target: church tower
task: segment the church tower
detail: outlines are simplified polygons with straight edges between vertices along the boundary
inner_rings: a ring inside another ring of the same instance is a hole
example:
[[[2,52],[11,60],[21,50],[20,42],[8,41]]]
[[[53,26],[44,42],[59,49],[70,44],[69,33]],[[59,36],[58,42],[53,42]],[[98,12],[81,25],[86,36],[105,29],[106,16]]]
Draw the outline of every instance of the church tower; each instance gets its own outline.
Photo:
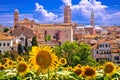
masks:
[[[19,20],[19,11],[16,9],[15,8],[14,15],[14,26],[16,26]]]
[[[71,23],[71,9],[69,5],[66,5],[64,9],[64,23]]]
[[[92,8],[91,17],[91,26],[95,27],[93,26],[95,26],[94,15],[93,9]]]

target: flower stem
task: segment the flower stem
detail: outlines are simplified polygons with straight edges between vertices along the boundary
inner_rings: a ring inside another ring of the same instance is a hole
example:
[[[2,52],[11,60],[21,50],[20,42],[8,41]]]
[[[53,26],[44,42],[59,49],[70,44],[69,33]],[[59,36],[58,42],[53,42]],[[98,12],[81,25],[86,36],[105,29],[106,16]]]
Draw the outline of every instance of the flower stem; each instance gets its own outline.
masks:
[[[48,67],[48,80],[50,80],[50,71]]]

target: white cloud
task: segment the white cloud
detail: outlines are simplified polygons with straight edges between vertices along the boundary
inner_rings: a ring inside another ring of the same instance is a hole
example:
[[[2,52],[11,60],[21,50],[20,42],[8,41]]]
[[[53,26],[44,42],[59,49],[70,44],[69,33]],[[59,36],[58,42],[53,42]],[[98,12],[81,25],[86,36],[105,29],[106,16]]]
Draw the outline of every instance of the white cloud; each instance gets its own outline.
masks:
[[[107,11],[109,10],[105,10],[109,8],[107,5],[103,5],[100,1],[92,0],[80,0],[80,2],[78,4],[74,5],[72,5],[72,1],[62,0],[63,3],[66,4],[65,2],[69,2],[67,3],[71,4],[72,13],[72,17],[73,21],[75,21],[79,23],[82,22],[82,24],[86,24],[86,23],[90,24],[90,16],[92,9],[94,10],[95,18],[95,22],[98,26],[98,24],[104,25],[108,25],[108,24],[112,25],[116,23],[119,23],[120,24],[118,21],[120,18],[120,12],[116,12],[111,14]],[[115,20],[117,21],[114,21]]]
[[[89,19],[90,17],[90,15],[93,8],[95,15],[95,17],[100,18],[102,18],[103,19],[105,14],[106,14],[105,8],[106,10],[107,6],[101,4],[101,2],[97,2],[96,0],[89,0],[91,1],[86,0],[82,0],[78,3],[80,4],[74,5],[72,5],[72,9],[73,13],[75,12],[83,16],[84,17]],[[74,17],[74,14],[73,15]]]
[[[60,0],[66,5],[70,5],[71,7],[72,3],[72,0]]]
[[[33,14],[35,21],[42,23],[46,23],[57,22],[57,21],[61,22],[62,20],[62,16],[56,15],[55,13],[49,12],[45,9],[44,8],[43,6],[38,4],[38,3],[35,4],[36,8],[34,14]]]

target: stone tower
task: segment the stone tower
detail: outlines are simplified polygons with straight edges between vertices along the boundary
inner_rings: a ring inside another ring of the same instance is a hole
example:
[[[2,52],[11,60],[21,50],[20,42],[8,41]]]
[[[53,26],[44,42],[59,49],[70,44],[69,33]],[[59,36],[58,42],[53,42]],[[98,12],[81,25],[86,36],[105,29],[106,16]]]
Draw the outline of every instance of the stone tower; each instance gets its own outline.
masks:
[[[16,9],[15,8],[14,15],[14,26],[16,26],[19,20],[19,11]]]
[[[69,5],[66,5],[64,9],[64,23],[71,23],[71,9]]]
[[[95,26],[94,15],[93,9],[92,8],[91,17],[91,26],[95,27],[93,26]]]

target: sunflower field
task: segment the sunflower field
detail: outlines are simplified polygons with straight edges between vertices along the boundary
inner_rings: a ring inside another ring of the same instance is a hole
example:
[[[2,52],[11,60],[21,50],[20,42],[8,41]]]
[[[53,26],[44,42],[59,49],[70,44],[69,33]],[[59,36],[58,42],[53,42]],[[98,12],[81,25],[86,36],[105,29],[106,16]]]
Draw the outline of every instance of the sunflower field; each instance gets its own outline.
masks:
[[[103,65],[94,65],[96,66],[86,65],[88,64],[84,65],[79,63],[77,64],[68,64],[68,59],[65,57],[59,57],[57,56],[53,47],[47,46],[33,46],[31,52],[30,50],[29,55],[25,56],[17,56],[15,60],[10,59],[12,58],[7,57],[1,58],[0,63],[0,80],[120,80],[120,67],[119,65],[115,65],[111,62],[107,62]]]

